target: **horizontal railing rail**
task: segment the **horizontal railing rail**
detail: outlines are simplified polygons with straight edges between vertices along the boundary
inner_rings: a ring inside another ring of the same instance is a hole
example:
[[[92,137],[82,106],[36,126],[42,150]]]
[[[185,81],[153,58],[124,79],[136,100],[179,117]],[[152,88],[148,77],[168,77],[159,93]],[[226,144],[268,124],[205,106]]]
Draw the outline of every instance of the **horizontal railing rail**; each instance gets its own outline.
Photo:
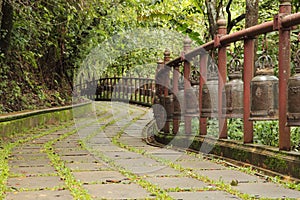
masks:
[[[231,34],[220,37],[219,45],[225,45],[242,40],[252,39],[257,36],[260,35],[278,30],[278,25],[276,28],[275,23],[276,25],[275,17],[274,21],[270,21],[238,31]],[[191,58],[206,53],[202,50],[210,51],[209,50],[215,49],[215,44],[216,46],[215,40],[212,40],[190,51],[185,54],[185,57]],[[294,26],[300,24],[300,12],[298,13],[297,13],[285,16],[281,19],[281,28],[289,28]],[[174,59],[166,63],[167,66],[173,67],[183,62],[182,56],[179,56]]]

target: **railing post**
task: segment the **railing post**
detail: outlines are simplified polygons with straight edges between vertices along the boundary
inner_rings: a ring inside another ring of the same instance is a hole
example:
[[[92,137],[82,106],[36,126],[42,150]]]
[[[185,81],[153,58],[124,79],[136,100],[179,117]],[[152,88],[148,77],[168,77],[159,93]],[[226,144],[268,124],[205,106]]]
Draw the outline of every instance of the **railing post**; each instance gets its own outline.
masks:
[[[192,129],[191,124],[192,117],[187,115],[187,105],[189,102],[188,98],[187,97],[187,91],[191,88],[190,77],[191,66],[189,61],[185,58],[184,63],[184,116],[185,124],[184,122],[185,128],[185,134],[189,135],[192,133]],[[187,36],[184,40],[184,54],[188,53],[191,47],[192,40]]]
[[[124,82],[124,99],[122,100],[127,101],[128,97],[128,81],[127,77],[123,78],[122,78]]]
[[[200,55],[200,71],[199,88],[199,115],[200,113],[199,121],[199,125],[200,135],[206,135],[207,133],[207,118],[203,118],[201,117],[202,107],[202,92],[203,86],[207,80],[207,64],[208,56],[207,52],[205,55],[204,53]]]
[[[95,76],[93,73],[92,82],[92,99],[94,100],[96,99],[95,95],[96,95],[95,87],[96,89]]]
[[[174,112],[173,119],[173,134],[177,134],[179,130],[180,114],[181,116],[180,104],[178,99],[179,85],[178,86],[179,82],[180,73],[179,70],[179,65],[176,65],[173,70],[173,95],[174,93],[173,102],[173,108]]]
[[[251,93],[250,84],[253,77],[254,67],[254,60],[255,58],[254,53],[255,45],[255,40],[253,39],[247,39],[245,40],[244,41],[244,70],[243,74],[244,88],[244,94],[243,98],[244,104],[244,111],[243,118],[244,126],[243,124],[244,132],[244,143],[253,143],[253,122],[249,121],[250,115],[251,103],[251,99],[250,95]]]
[[[165,64],[169,61],[170,61],[170,52],[167,48],[164,53],[164,69],[167,70],[167,71],[164,83],[164,89],[163,93],[164,95],[164,99],[165,109],[167,105],[166,104],[166,100],[169,96],[169,91],[170,79],[169,75],[170,77],[170,70],[169,72],[170,67]],[[170,124],[167,118],[165,124],[164,129],[164,133],[169,133],[170,131]],[[168,114],[167,115],[168,117]]]
[[[138,89],[137,80],[138,79],[134,78],[134,100],[136,103],[137,99],[137,93]]]
[[[291,149],[290,138],[290,128],[286,126],[287,118],[287,84],[290,74],[290,61],[291,57],[290,50],[290,28],[285,28],[281,27],[280,22],[282,17],[291,13],[291,0],[280,0],[279,15],[278,14],[279,26],[279,82],[279,150],[285,150],[289,151]]]
[[[146,86],[147,82],[146,79],[143,79],[143,103],[147,103],[146,102],[147,97],[146,99],[147,90]]]
[[[224,18],[220,18],[217,22],[218,28],[218,34],[215,38],[215,46],[218,46],[218,72],[219,77],[218,92],[218,108],[219,128],[219,138],[227,138],[227,122],[226,118],[223,117],[222,110],[222,104],[223,100],[222,97],[222,93],[226,80],[227,66],[226,68],[227,63],[226,58],[226,45],[222,46],[218,41],[223,35],[226,35],[227,31],[226,25],[226,21]]]

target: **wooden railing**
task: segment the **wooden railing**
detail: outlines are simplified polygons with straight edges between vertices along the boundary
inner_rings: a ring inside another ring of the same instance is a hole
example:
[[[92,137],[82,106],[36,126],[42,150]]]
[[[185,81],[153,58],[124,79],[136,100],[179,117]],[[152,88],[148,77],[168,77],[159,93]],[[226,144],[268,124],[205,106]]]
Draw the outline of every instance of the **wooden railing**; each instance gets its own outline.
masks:
[[[147,78],[117,77],[112,77],[108,78],[101,78],[97,80],[88,81],[77,86],[80,87],[79,91],[81,91],[81,96],[85,96],[90,99],[98,101],[119,101],[132,103],[141,105],[146,106],[151,106],[153,101],[155,90],[154,91],[155,83],[154,79]]]

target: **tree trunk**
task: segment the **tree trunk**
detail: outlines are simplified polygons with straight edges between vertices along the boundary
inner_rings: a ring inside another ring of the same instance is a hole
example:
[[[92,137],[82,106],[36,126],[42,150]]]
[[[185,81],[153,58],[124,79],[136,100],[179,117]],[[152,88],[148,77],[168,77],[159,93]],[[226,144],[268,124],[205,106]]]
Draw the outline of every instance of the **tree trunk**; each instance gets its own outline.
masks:
[[[258,10],[258,4],[259,0],[246,0],[246,28],[253,26],[258,24],[258,16],[259,16],[258,12],[259,8]]]
[[[223,1],[221,0],[205,0],[205,4],[207,9],[207,15],[209,23],[209,32],[212,40],[214,37],[217,31],[217,20],[219,19],[221,11],[222,11],[223,5]]]
[[[216,9],[217,9],[216,6],[216,2],[213,1],[215,0],[205,0],[206,7],[207,9],[207,13],[209,24],[209,32],[212,40],[213,38],[214,40],[214,35],[216,34],[217,26],[218,13]]]
[[[246,12],[245,23],[246,21],[245,27],[248,28],[252,26],[254,26],[258,24],[259,12],[259,5],[258,7],[259,0],[246,0]],[[255,67],[254,63],[256,59],[257,61],[257,55],[256,55],[258,44],[257,39],[256,38],[254,45],[254,57],[253,64]],[[254,69],[254,73],[256,70],[257,69]]]
[[[0,0],[0,26],[1,28],[2,15],[3,12],[2,9],[3,0]]]
[[[0,53],[8,54],[7,53],[10,43],[10,38],[13,25],[13,7],[9,1],[7,0],[3,0],[2,5],[2,14],[0,34]]]

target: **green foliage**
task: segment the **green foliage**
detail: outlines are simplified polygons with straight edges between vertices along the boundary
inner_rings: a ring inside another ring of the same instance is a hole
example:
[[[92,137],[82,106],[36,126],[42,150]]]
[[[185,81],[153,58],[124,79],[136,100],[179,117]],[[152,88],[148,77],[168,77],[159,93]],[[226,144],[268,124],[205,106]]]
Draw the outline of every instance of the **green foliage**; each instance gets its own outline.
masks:
[[[256,121],[253,126],[254,132],[254,142],[260,144],[271,146],[278,147],[279,143],[279,132],[278,121]],[[243,120],[239,118],[235,119],[236,118],[231,118],[227,120],[227,127],[228,139],[237,140],[243,140]],[[294,151],[300,151],[300,127],[291,127],[291,146]],[[219,127],[217,118],[208,119],[207,126],[208,124],[207,131],[207,135],[218,138]],[[199,125],[198,118],[194,118],[192,121],[192,129],[193,133],[199,133]],[[183,124],[180,128],[180,133],[184,133],[184,127]]]
[[[242,140],[243,138],[243,123],[242,119],[238,118],[236,119],[232,118],[227,120],[228,133],[228,137],[229,139],[238,140]]]
[[[256,121],[254,124],[254,141],[260,144],[262,144],[272,146],[278,146],[279,136],[278,132],[279,134],[278,122],[276,121]]]
[[[207,134],[214,137],[218,138],[219,134],[218,136],[219,130],[219,126],[218,119],[214,118],[210,119],[207,122],[208,127],[207,128]]]

